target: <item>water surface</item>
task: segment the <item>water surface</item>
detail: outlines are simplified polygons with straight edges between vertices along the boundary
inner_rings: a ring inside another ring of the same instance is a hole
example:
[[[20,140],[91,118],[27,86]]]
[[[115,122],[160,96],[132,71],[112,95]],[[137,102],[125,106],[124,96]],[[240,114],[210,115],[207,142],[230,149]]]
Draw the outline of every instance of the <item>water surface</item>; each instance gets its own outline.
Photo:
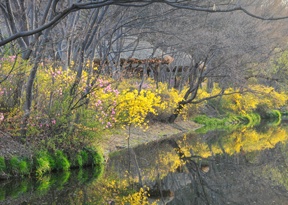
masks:
[[[253,204],[266,205],[275,204],[279,205],[288,203],[288,171],[287,166],[288,158],[287,135],[288,129],[287,122],[277,126],[268,123],[251,128],[244,127],[234,130],[221,130],[213,131],[203,134],[190,133],[183,136],[176,136],[142,145],[130,150],[125,149],[111,155],[107,162],[104,175],[100,179],[95,172],[89,169],[48,175],[39,180],[33,179],[11,180],[0,182],[0,204],[113,204],[118,204],[122,201],[128,201],[127,196],[136,198],[135,192],[145,185],[150,187],[149,203],[155,202],[159,204],[180,205],[221,205],[225,204],[246,205]]]

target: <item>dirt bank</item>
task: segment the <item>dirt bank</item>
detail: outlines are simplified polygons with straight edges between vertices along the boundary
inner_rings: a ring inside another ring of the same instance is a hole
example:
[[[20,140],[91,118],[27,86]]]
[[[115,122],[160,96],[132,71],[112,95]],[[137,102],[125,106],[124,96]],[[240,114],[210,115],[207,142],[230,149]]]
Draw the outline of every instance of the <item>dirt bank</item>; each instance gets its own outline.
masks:
[[[7,133],[0,131],[0,156],[7,158],[11,158],[13,156],[26,157],[30,157],[32,156],[29,148],[25,147],[26,146],[20,143],[15,139]]]
[[[150,123],[149,128],[144,132],[143,129],[136,127],[132,127],[130,131],[130,146],[133,147],[140,144],[149,142],[154,140],[158,140],[176,134],[192,131],[202,126],[191,121],[178,121],[172,124],[161,123],[159,122],[154,123]],[[128,130],[120,130],[118,134],[114,134],[110,136],[107,140],[101,143],[104,151],[104,155],[108,155],[111,152],[124,148],[128,147],[128,139],[127,141],[129,131]]]
[[[167,137],[171,136],[171,135],[194,130],[200,127],[199,125],[193,122],[189,121],[179,121],[172,124],[160,123],[161,122],[151,123],[149,126],[148,130],[144,131],[140,128],[136,127],[131,127],[130,142],[130,146],[134,146]],[[20,143],[8,134],[0,131],[0,156],[4,156],[6,159],[15,156],[20,156],[31,157],[32,153],[29,150],[29,148]],[[106,140],[104,140],[97,142],[97,145],[103,148],[104,154],[106,155],[110,153],[119,149],[127,147],[128,130],[119,130],[117,133],[107,137],[102,137]]]

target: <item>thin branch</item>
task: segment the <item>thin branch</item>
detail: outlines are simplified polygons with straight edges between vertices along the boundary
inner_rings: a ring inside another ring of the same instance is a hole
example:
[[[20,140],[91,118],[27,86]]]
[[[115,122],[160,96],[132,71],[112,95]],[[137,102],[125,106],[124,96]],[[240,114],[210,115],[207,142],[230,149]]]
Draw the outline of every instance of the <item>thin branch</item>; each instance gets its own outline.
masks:
[[[8,78],[15,68],[16,63],[17,61],[18,55],[16,55],[16,56],[13,63],[12,67],[9,72],[0,82],[0,85],[2,83]]]
[[[0,42],[0,47],[16,39],[23,37],[28,36],[41,32],[49,27],[57,25],[60,21],[60,20],[64,18],[69,14],[76,11],[84,9],[89,9],[102,7],[104,6],[113,4],[114,1],[112,0],[108,0],[106,1],[105,1],[97,3],[90,3],[74,4],[72,5],[68,8],[64,10],[60,13],[55,16],[52,20],[45,24],[44,24],[36,29],[28,31],[18,32],[11,36]]]
[[[186,4],[185,5],[176,3],[177,2],[172,2],[168,0],[164,0],[164,1],[166,4],[176,8],[189,10],[205,12],[212,13],[228,13],[236,11],[241,11],[249,16],[250,16],[257,19],[268,21],[272,21],[279,20],[288,19],[288,16],[276,17],[268,17],[268,18],[256,15],[250,12],[246,9],[241,6],[236,6],[232,8],[227,9],[213,8],[208,8],[196,6],[190,6]]]
[[[279,78],[275,78],[266,76],[259,74],[261,75],[254,75],[246,76],[245,79],[247,80],[251,78],[260,78],[273,81],[279,81]]]
[[[197,104],[202,102],[208,100],[219,97],[220,96],[228,95],[232,95],[234,94],[247,92],[249,91],[238,91],[226,93],[225,94],[224,89],[222,89],[218,94],[211,96],[203,98],[199,100],[185,103],[185,104],[189,103],[193,104]]]
[[[252,13],[246,9],[241,6],[235,6],[232,8],[227,8],[227,9],[203,7],[192,5],[185,4],[177,2],[178,1],[173,2],[170,0],[141,0],[143,1],[137,0],[104,0],[100,2],[93,2],[93,1],[86,3],[77,3],[73,4],[69,7],[56,15],[52,20],[34,30],[18,32],[0,42],[0,47],[16,39],[32,35],[39,33],[48,28],[54,25],[56,25],[64,18],[71,13],[80,10],[87,9],[91,9],[103,7],[109,5],[114,5],[132,7],[144,7],[153,3],[163,3],[175,8],[180,9],[184,9],[194,11],[206,12],[211,13],[227,13],[231,12],[240,11],[246,14],[251,17],[262,20],[269,21],[288,19],[288,16],[274,17],[263,17]],[[188,2],[187,0],[182,2]]]

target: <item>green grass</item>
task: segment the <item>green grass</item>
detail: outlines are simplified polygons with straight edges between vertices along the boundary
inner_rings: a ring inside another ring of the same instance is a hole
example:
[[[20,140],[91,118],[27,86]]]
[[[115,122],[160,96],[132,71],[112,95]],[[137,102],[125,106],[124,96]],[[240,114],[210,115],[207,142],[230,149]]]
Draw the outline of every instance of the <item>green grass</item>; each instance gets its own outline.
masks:
[[[30,171],[30,168],[28,162],[25,160],[21,160],[19,164],[19,170],[21,175],[29,175]]]
[[[282,115],[280,111],[278,110],[270,110],[272,111],[268,111],[266,114],[266,118],[273,119],[279,119],[277,120],[281,121]]]
[[[209,117],[205,115],[200,115],[196,117],[193,120],[194,122],[205,125],[205,126],[212,127],[220,126],[220,125],[224,126],[227,120],[226,119],[212,118]]]
[[[16,176],[20,176],[29,175],[33,171],[38,178],[42,178],[44,174],[48,173],[54,170],[69,171],[71,164],[66,155],[61,150],[57,150],[54,154],[50,154],[47,150],[43,150],[36,153],[30,164],[28,160],[14,156],[10,159],[6,165],[4,157],[0,157],[0,172],[6,172],[9,174]],[[81,151],[75,156],[74,163],[81,168],[86,165],[92,165],[96,167],[103,165],[103,157],[97,149],[93,148],[86,148]]]
[[[81,167],[80,168],[86,165],[88,165],[89,161],[89,153],[85,150],[81,150],[76,156],[77,166]]]
[[[0,187],[0,202],[5,200],[6,196],[6,192],[3,186],[3,188]]]
[[[99,165],[103,163],[104,161],[104,159],[102,155],[97,152],[93,155],[93,161],[95,165]]]
[[[191,120],[197,123],[204,125],[204,126],[196,130],[197,133],[205,133],[210,130],[222,129],[226,130],[230,130],[234,129],[238,126],[239,122],[239,119],[238,119],[233,115],[227,117],[221,118],[212,118],[205,115],[200,115],[196,117]]]
[[[257,113],[251,113],[247,114],[239,115],[232,114],[228,114],[226,117],[222,118],[215,118],[209,117],[205,115],[200,115],[192,119],[194,122],[205,125],[201,128],[196,131],[199,133],[205,133],[210,130],[222,129],[223,130],[233,130],[238,127],[240,126],[244,126],[251,127],[257,125],[261,122],[261,118],[259,114]]]
[[[1,156],[0,159],[0,172],[5,172],[6,171],[6,167],[5,158]]]
[[[24,159],[21,159],[15,156],[13,156],[9,161],[10,167],[12,174],[17,175],[22,175],[20,176],[28,175],[30,172],[29,166],[28,162]]]
[[[18,158],[14,156],[15,157],[12,157],[9,161],[11,172],[16,175],[19,173],[19,168],[18,170],[19,162]]]
[[[256,125],[260,124],[261,120],[261,118],[260,114],[256,113],[249,113],[247,114],[246,114],[238,116],[238,119],[244,123],[246,125],[244,126],[251,127],[252,127]]]
[[[49,151],[41,151],[37,153],[35,159],[35,172],[38,177],[42,177],[42,175],[48,172],[49,172],[55,168],[55,162],[53,158],[48,152]]]
[[[57,150],[55,153],[54,157],[55,159],[55,168],[58,170],[68,171],[70,167],[70,163],[68,159],[67,160],[67,156],[60,150]]]
[[[77,164],[79,167],[79,168],[83,167],[83,163],[84,165],[82,156],[79,152],[76,156]]]
[[[104,167],[103,163],[104,161],[103,155],[100,152],[99,150],[94,147],[87,147],[86,146],[85,151],[87,151],[92,158],[92,164],[94,167],[93,177],[96,179],[103,175]]]
[[[80,153],[82,157],[83,161],[83,165],[84,164],[88,163],[89,158],[89,154],[84,150],[83,149]]]

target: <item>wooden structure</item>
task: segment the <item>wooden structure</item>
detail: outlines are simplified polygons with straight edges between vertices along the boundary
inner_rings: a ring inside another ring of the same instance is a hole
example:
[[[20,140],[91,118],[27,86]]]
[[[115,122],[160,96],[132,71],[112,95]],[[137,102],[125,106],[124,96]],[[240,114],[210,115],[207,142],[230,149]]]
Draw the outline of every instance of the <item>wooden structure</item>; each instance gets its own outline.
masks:
[[[142,77],[146,67],[146,72],[149,77],[152,73],[155,75],[160,72],[160,69],[161,65],[168,65],[174,61],[174,58],[168,55],[167,55],[162,58],[152,58],[144,59],[132,58],[124,59],[126,58],[121,58],[118,63],[112,62],[107,61],[109,60],[103,60],[98,58],[94,59],[94,67],[95,67],[99,68],[108,67],[112,65],[118,68],[120,72],[124,73],[125,76],[130,76],[130,75]]]

